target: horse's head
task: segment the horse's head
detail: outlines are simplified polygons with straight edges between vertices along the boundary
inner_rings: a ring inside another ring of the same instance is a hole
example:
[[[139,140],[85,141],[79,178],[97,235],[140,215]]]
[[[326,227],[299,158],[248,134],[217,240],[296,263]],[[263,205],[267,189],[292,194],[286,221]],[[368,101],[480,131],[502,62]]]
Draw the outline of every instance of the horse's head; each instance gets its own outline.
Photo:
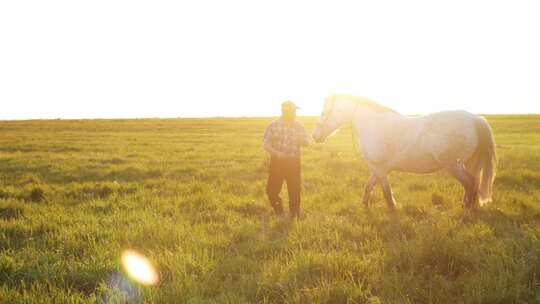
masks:
[[[324,107],[321,115],[312,133],[312,137],[314,141],[319,143],[324,142],[325,139],[330,136],[333,135],[346,120],[349,115],[347,115],[350,105],[341,101],[336,95],[333,95],[325,98]]]

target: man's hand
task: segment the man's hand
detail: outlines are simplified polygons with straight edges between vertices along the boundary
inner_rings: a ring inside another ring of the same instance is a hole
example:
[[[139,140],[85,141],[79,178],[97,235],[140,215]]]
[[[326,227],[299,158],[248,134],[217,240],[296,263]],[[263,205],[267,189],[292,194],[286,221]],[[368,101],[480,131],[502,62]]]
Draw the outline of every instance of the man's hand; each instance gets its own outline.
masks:
[[[273,148],[269,143],[265,143],[263,146],[263,147],[266,152],[274,157],[279,158],[284,158],[285,156],[285,154]]]

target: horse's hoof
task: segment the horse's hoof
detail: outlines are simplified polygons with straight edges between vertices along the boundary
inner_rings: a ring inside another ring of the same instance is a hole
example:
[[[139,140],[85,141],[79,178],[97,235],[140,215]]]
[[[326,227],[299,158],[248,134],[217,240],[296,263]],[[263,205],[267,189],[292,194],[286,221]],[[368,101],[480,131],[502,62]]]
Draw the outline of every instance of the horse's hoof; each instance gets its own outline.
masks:
[[[397,210],[397,204],[391,204],[393,205],[388,205],[388,210],[391,212],[393,212]]]
[[[479,206],[478,202],[472,201],[466,201],[468,202],[464,202],[464,207],[469,210],[477,210]]]

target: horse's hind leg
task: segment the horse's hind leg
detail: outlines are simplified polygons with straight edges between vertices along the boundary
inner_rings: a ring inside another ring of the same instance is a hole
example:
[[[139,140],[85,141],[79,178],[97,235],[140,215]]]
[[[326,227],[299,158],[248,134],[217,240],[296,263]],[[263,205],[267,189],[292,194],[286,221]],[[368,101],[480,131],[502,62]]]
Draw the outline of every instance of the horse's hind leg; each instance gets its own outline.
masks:
[[[476,207],[477,203],[477,194],[475,190],[475,182],[474,178],[470,173],[466,171],[464,164],[461,162],[459,162],[454,165],[447,168],[453,177],[454,177],[461,183],[465,191],[463,199],[463,202],[466,207]]]
[[[365,186],[364,192],[363,196],[362,201],[365,207],[368,207],[369,205],[369,199],[372,191],[377,182],[377,179],[375,175],[373,174],[372,174],[369,179]]]
[[[397,205],[393,196],[391,188],[386,176],[384,176],[378,178],[383,192],[384,197],[390,210],[395,210]]]

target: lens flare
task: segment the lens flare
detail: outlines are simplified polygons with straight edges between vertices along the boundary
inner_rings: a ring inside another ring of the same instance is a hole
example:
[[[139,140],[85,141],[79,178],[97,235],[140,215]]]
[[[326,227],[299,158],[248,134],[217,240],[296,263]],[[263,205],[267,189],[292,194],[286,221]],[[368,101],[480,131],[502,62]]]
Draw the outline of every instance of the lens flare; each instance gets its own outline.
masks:
[[[159,276],[157,272],[151,262],[145,257],[139,253],[133,250],[127,250],[123,252],[121,259],[124,267],[130,277],[137,282],[144,285],[156,285],[159,281]]]

